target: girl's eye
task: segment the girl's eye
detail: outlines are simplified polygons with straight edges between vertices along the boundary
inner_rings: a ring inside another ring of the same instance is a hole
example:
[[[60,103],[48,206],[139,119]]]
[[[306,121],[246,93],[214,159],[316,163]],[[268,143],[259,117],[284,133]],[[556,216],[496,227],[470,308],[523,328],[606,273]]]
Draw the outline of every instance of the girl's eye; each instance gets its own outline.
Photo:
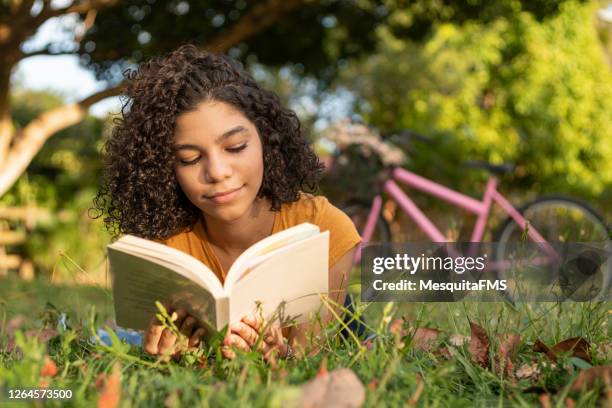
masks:
[[[226,150],[231,153],[237,153],[243,150],[247,147],[247,143],[242,143],[244,144],[235,147],[227,148]]]
[[[199,161],[200,157],[201,156],[199,156],[194,159],[190,160],[180,160],[180,163],[184,165],[187,165],[194,164]]]

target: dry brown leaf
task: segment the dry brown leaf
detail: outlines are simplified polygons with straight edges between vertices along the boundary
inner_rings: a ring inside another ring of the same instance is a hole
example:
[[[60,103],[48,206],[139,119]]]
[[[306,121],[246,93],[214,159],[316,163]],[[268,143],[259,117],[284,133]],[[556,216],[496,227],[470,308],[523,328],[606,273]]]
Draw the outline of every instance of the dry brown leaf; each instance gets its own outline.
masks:
[[[449,360],[453,357],[454,352],[454,348],[453,347],[446,346],[440,348],[434,352],[434,355]]]
[[[54,329],[42,329],[40,330],[29,330],[23,333],[25,338],[37,338],[40,343],[46,343],[60,334]],[[6,348],[7,352],[19,351],[16,346],[14,336],[11,336],[8,341]]]
[[[530,363],[532,364],[525,363],[515,371],[515,376],[520,379],[535,379],[539,376],[540,371],[536,363]]]
[[[581,371],[579,375],[576,379],[572,385],[571,390],[579,390],[584,388],[588,388],[592,387],[596,380],[600,380],[606,384],[611,384],[612,380],[612,365],[608,365],[604,366],[598,366],[594,367]]]
[[[412,344],[414,348],[425,351],[431,351],[436,342],[436,340],[440,332],[439,330],[431,328],[418,328],[415,330],[411,328],[410,333],[412,336]]]
[[[596,353],[598,359],[606,361],[611,360],[612,360],[612,342],[604,342],[606,343],[601,343],[596,346],[595,349],[595,355]]]
[[[347,368],[340,368],[321,376],[317,376],[302,386],[301,399],[299,405],[304,408],[343,407],[361,407],[365,400],[365,387],[353,371]]]
[[[542,407],[543,408],[550,408],[552,407],[551,403],[550,396],[549,394],[543,393],[538,398]]]
[[[97,408],[114,408],[118,406],[121,394],[121,365],[116,362],[112,369],[111,374],[107,376],[103,380],[102,390],[99,396],[97,404]]]
[[[503,372],[510,377],[514,377],[514,368],[512,360],[514,356],[517,347],[520,342],[520,335],[512,333],[506,333],[498,335],[499,345],[497,356],[497,367],[500,373]]]
[[[470,322],[471,335],[470,339],[469,350],[470,354],[475,362],[483,368],[488,366],[489,360],[489,356],[488,354],[490,345],[490,341],[485,331],[482,327],[477,324]]]
[[[41,369],[40,375],[44,377],[53,377],[57,374],[58,370],[57,366],[53,360],[49,357],[47,356],[46,355],[42,366]]]
[[[19,314],[10,319],[7,323],[5,327],[5,333],[6,335],[10,335],[23,326],[26,322],[26,317],[23,315]]]
[[[449,341],[451,345],[458,347],[460,347],[470,340],[470,337],[459,334],[454,334],[450,336]]]
[[[573,356],[578,357],[592,365],[592,360],[589,354],[590,344],[583,337],[574,337],[562,341],[551,347],[549,347],[538,339],[534,344],[533,349],[536,352],[543,352],[556,364],[558,355],[571,351]]]
[[[403,319],[399,318],[394,320],[393,320],[389,326],[389,332],[400,337],[403,337],[404,333],[403,326]]]
[[[592,365],[592,360],[589,353],[590,345],[588,341],[581,337],[574,337],[562,341],[553,346],[550,350],[556,355],[571,351],[573,356],[577,357],[582,359]]]

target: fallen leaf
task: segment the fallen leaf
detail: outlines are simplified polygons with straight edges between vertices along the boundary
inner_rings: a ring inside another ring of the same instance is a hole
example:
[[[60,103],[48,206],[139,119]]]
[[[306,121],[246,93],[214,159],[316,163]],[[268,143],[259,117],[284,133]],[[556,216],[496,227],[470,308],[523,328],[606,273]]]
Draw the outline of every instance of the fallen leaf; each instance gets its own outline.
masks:
[[[460,347],[470,340],[470,337],[459,334],[454,334],[450,336],[449,341],[451,345],[458,347]]]
[[[574,390],[579,390],[592,387],[596,380],[600,380],[609,385],[612,381],[612,365],[607,365],[605,366],[598,366],[590,368],[586,370],[582,370],[576,379],[573,383],[571,389]]]
[[[530,363],[532,364],[525,363],[515,371],[515,376],[520,379],[536,379],[540,373],[537,363]]]
[[[6,335],[10,335],[23,326],[26,322],[26,317],[20,314],[15,316],[9,320],[5,327],[5,333]]]
[[[168,408],[172,408],[179,407],[181,406],[180,401],[179,392],[176,390],[172,390],[164,400],[164,406]]]
[[[57,374],[58,370],[58,369],[55,363],[50,357],[46,356],[45,357],[41,370],[40,375],[44,377],[53,377]]]
[[[487,367],[489,362],[489,356],[488,354],[490,345],[490,341],[484,329],[480,326],[470,321],[471,336],[470,338],[469,351],[474,361],[482,367]]]
[[[499,341],[499,346],[497,356],[497,366],[499,373],[503,372],[509,377],[514,377],[514,368],[512,360],[514,356],[517,347],[520,342],[520,335],[511,333],[506,333],[498,335]]]
[[[46,343],[60,334],[57,331],[52,329],[43,329],[39,330],[29,330],[23,333],[25,338],[37,338],[40,343]],[[10,336],[6,348],[6,352],[20,351],[16,345],[15,341],[14,336]]]
[[[580,358],[592,365],[592,360],[589,354],[590,344],[583,337],[574,337],[562,341],[551,347],[549,347],[538,339],[534,344],[533,349],[536,352],[543,352],[556,364],[558,355],[572,351],[572,356]]]
[[[365,387],[353,371],[347,368],[340,368],[330,372],[326,375],[322,376],[317,376],[302,386],[301,393],[301,398],[299,406],[306,408],[338,407],[339,406],[349,408],[362,406],[365,400]]]
[[[543,408],[551,408],[552,406],[551,407],[550,395],[545,393],[543,394],[541,394],[538,399],[542,407]]]
[[[412,344],[414,348],[425,351],[430,351],[433,347],[440,332],[439,330],[431,328],[417,328],[416,330],[412,329],[408,333],[412,335]]]
[[[404,320],[400,318],[398,318],[393,321],[389,326],[389,332],[400,337],[403,337],[404,333],[403,326]]]
[[[449,347],[445,346],[440,348],[434,352],[434,355],[438,356],[445,359],[450,360],[453,356],[454,351],[453,347]]]
[[[606,343],[601,343],[596,346],[595,349],[595,353],[598,359],[605,361],[612,360],[612,342],[604,342]]]
[[[121,367],[119,363],[115,363],[110,374],[104,379],[104,383],[97,404],[97,408],[114,408],[118,406],[121,392]]]
[[[325,357],[321,362],[319,369],[316,376],[317,378],[324,377],[328,375],[327,364],[327,360]]]
[[[536,340],[533,347],[533,351],[536,352],[545,353],[552,361],[556,362],[557,360],[555,355],[549,347],[538,339],[536,339]]]
[[[551,348],[551,351],[556,355],[564,353],[571,351],[573,356],[577,357],[582,359],[592,365],[592,360],[589,353],[590,345],[588,341],[581,337],[574,337],[562,341],[558,343]]]

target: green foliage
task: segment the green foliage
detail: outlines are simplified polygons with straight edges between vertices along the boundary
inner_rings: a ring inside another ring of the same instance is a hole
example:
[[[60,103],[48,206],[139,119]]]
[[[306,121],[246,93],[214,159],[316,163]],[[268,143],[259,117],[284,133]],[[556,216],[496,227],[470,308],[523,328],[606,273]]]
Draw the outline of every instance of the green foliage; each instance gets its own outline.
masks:
[[[488,21],[500,15],[506,15],[521,7],[526,7],[542,18],[557,12],[560,0],[499,0],[493,1],[475,0],[432,2],[428,0],[399,1],[393,0],[365,0],[359,1],[328,0],[313,2],[305,2],[264,30],[247,33],[241,41],[230,50],[231,55],[247,63],[258,62],[264,65],[278,67],[292,64],[303,75],[313,75],[325,82],[333,78],[349,59],[371,52],[376,44],[376,27],[386,23],[399,38],[422,39],[438,21]],[[194,2],[170,0],[131,0],[119,2],[116,6],[99,9],[95,23],[82,42],[78,51],[84,64],[93,69],[98,77],[117,82],[123,70],[131,64],[137,64],[155,55],[167,52],[186,41],[204,45],[228,33],[239,20],[264,3],[239,0],[210,0]],[[251,25],[255,27],[264,19],[252,19]],[[273,10],[268,13],[272,16],[279,11]]]
[[[36,267],[41,273],[72,274],[79,274],[85,270],[91,272],[102,272],[104,268],[104,246],[108,239],[100,220],[91,220],[88,215],[88,210],[97,190],[102,166],[99,155],[102,137],[107,125],[104,120],[89,116],[84,121],[60,132],[47,141],[26,171],[9,192],[0,199],[1,205],[14,206],[32,205],[48,210],[51,214],[50,218],[42,220],[30,234],[23,254],[33,260]],[[16,91],[13,95],[12,102],[13,106],[12,113],[15,126],[20,129],[42,112],[55,107],[63,105],[62,96],[44,91]]]
[[[569,386],[581,370],[589,369],[588,363],[564,354],[553,368],[546,355],[532,352],[532,344],[537,338],[549,345],[572,336],[584,336],[592,346],[594,365],[610,364],[610,357],[600,356],[595,350],[600,346],[609,347],[607,318],[609,303],[519,304],[514,309],[503,303],[425,304],[360,304],[359,309],[365,309],[367,323],[379,336],[366,347],[332,337],[339,327],[332,327],[323,334],[328,343],[318,355],[290,361],[280,360],[276,366],[264,363],[259,354],[240,352],[234,361],[218,359],[216,346],[197,350],[203,358],[159,361],[147,355],[140,349],[114,340],[110,346],[91,343],[92,333],[113,311],[101,297],[93,295],[92,288],[50,285],[40,281],[28,283],[8,279],[0,288],[0,299],[8,299],[6,304],[0,303],[0,322],[8,321],[19,313],[27,312],[28,319],[15,335],[20,351],[0,352],[0,387],[14,388],[46,384],[51,388],[72,389],[74,393],[73,406],[92,406],[105,391],[104,382],[114,375],[119,376],[121,406],[287,406],[288,402],[299,397],[301,384],[315,377],[324,364],[329,371],[339,367],[350,367],[366,387],[366,406],[401,406],[414,396],[421,380],[425,384],[417,404],[424,406],[474,406],[537,405],[539,393],[525,392],[529,388],[546,387],[553,404],[564,405],[568,396],[579,406],[597,406],[605,396],[603,383],[579,392],[569,390]],[[467,341],[460,345],[450,340],[450,334],[469,335],[469,321],[481,324],[491,339],[491,360],[495,357],[499,344],[498,333],[514,332],[522,336],[513,359],[515,369],[524,365],[535,365],[541,373],[533,378],[510,379],[492,369],[484,369],[472,361]],[[407,334],[408,326],[440,328],[436,343],[453,351],[449,360],[419,348],[414,338]],[[25,337],[20,333],[42,324],[57,328],[58,336],[44,344],[35,336]],[[53,318],[43,323],[33,317],[40,313],[56,315],[60,309],[71,313],[63,329]],[[57,374],[43,376],[40,370],[49,359],[57,365]],[[92,314],[88,308],[69,303],[80,299],[81,304],[95,305],[102,313]],[[401,327],[404,334],[399,334],[393,322],[401,316],[407,320]],[[59,300],[58,310],[44,305],[44,299]],[[4,350],[6,336],[0,336],[0,349]]]
[[[456,166],[461,160],[478,159],[498,163],[509,161],[517,164],[517,172],[504,180],[519,189],[540,192],[561,191],[593,198],[612,193],[612,136],[612,75],[604,57],[593,22],[594,6],[567,2],[562,5],[558,15],[539,22],[528,12],[517,12],[510,16],[493,19],[490,23],[440,24],[424,43],[416,43],[397,39],[388,28],[380,28],[381,48],[379,53],[353,65],[344,77],[343,83],[363,99],[356,108],[371,123],[386,131],[407,128],[435,136],[434,146],[418,146],[418,150],[410,151],[411,166],[419,172],[467,189],[481,189],[482,174],[456,172]]]

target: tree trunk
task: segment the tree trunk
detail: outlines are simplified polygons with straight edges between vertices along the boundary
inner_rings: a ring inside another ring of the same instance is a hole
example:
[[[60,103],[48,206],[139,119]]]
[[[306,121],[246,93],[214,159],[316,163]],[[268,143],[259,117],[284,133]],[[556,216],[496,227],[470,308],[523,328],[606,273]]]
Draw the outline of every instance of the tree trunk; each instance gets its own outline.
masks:
[[[0,168],[4,162],[5,164],[7,154],[13,134],[13,129],[10,108],[9,94],[10,88],[10,80],[13,64],[5,57],[0,64]]]
[[[78,103],[67,105],[47,111],[32,121],[24,128],[15,133],[15,140],[4,161],[0,163],[0,197],[8,191],[24,171],[38,152],[49,138],[59,131],[80,122],[86,114],[90,106],[106,98],[117,95],[121,92],[121,86],[116,86],[95,94]]]
[[[0,57],[6,61],[1,61],[0,70],[0,198],[6,193],[23,173],[46,141],[55,133],[79,122],[84,118],[90,106],[99,101],[108,97],[119,95],[122,85],[99,92],[78,103],[68,105],[45,112],[31,122],[24,128],[15,132],[12,127],[9,102],[10,80],[10,70],[23,55],[18,54],[14,61],[8,61],[10,53],[0,49]],[[313,3],[319,0],[267,0],[255,6],[234,25],[226,34],[213,39],[205,48],[218,52],[225,52],[233,46],[261,32],[292,11],[308,3]],[[79,7],[86,8],[77,10],[83,12],[95,7],[105,7],[116,3],[116,0],[92,0],[83,2]],[[63,14],[66,10],[54,12],[53,16]],[[15,49],[20,53],[19,46]],[[76,10],[67,10],[71,12]],[[51,16],[47,15],[45,19]]]

